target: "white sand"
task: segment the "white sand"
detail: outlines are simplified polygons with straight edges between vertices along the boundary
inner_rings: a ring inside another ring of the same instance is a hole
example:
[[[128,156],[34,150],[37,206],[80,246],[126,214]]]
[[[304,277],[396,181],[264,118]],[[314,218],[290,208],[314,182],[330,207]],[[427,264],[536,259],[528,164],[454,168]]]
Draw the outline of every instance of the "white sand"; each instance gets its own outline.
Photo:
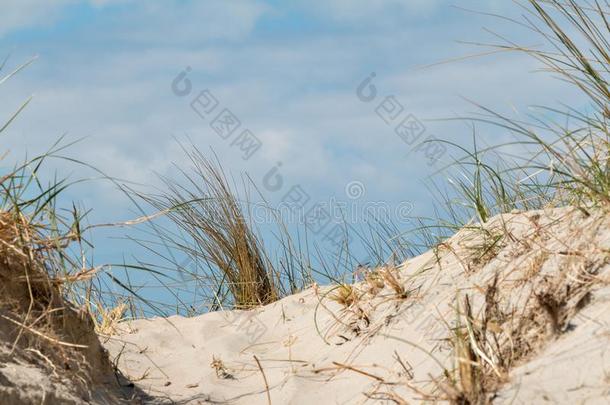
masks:
[[[338,404],[393,403],[380,400],[394,394],[411,403],[430,393],[441,394],[432,379],[440,381],[444,367],[452,370],[455,359],[448,341],[448,327],[456,318],[456,296],[470,295],[476,314],[483,304],[486,288],[498,273],[498,299],[505,310],[520,313],[533,305],[532,292],[578,285],[584,269],[597,268],[597,284],[593,287],[590,303],[571,318],[568,331],[536,340],[541,332],[532,330],[525,338],[542,344],[533,344],[532,352],[520,360],[511,370],[508,380],[499,391],[495,403],[609,403],[610,387],[610,298],[608,254],[604,249],[610,249],[610,220],[601,216],[586,217],[570,208],[553,211],[506,215],[493,219],[486,228],[492,229],[505,223],[510,233],[499,250],[478,265],[471,247],[481,243],[478,236],[462,229],[439,252],[440,264],[432,251],[407,261],[399,269],[402,284],[410,291],[410,297],[402,300],[387,286],[376,294],[365,294],[357,304],[345,308],[328,298],[329,287],[314,287],[252,312],[231,311],[211,313],[192,318],[175,317],[133,321],[121,324],[121,333],[110,338],[105,344],[123,372],[157,402],[264,404],[307,404]],[[576,307],[583,294],[575,293],[569,300],[568,307]],[[498,328],[510,328],[508,323]]]

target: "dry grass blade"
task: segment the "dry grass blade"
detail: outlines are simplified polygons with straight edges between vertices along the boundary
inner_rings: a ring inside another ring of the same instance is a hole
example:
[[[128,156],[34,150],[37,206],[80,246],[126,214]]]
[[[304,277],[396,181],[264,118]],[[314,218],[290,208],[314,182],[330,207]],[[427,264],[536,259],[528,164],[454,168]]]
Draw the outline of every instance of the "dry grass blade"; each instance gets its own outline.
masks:
[[[334,362],[331,363],[341,369],[346,369],[373,379],[380,382],[385,382],[385,379],[376,375],[370,373],[359,369],[355,367],[348,365],[332,361]]]
[[[266,375],[258,358],[256,355],[252,355],[262,375],[264,381],[267,398],[268,405],[272,405],[271,397],[270,394],[270,390],[268,382]]]
[[[48,341],[54,344],[67,347],[76,348],[80,348],[85,349],[89,346],[84,345],[66,342],[46,335],[43,333],[31,327],[2,314],[0,314],[0,317],[26,330],[31,333]]]

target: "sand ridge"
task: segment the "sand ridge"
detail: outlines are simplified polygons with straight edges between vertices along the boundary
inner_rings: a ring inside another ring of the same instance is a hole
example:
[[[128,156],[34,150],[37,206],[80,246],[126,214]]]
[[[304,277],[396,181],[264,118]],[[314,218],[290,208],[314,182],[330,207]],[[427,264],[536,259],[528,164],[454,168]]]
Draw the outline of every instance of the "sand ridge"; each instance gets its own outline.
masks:
[[[371,283],[361,282],[354,285],[359,298],[347,308],[330,298],[337,288],[313,286],[307,290],[256,310],[214,312],[191,318],[179,317],[144,319],[121,323],[120,334],[106,338],[105,344],[123,372],[158,403],[328,404],[407,403],[444,395],[441,380],[444,369],[452,369],[455,360],[449,343],[450,325],[461,297],[468,295],[475,311],[482,308],[489,285],[497,278],[497,300],[504,313],[531,312],[531,323],[510,338],[524,341],[521,355],[497,389],[495,403],[536,403],[547,401],[558,403],[606,403],[610,387],[610,356],[607,352],[610,329],[607,251],[610,247],[609,218],[600,214],[587,217],[577,210],[566,208],[544,211],[508,214],[493,218],[485,226],[489,234],[463,229],[439,248],[409,260],[396,268],[395,275],[408,293],[400,299],[388,284],[377,291]],[[561,313],[562,333],[555,334],[535,300],[545,288],[560,294],[569,291]],[[496,231],[504,233],[503,241],[481,257],[481,242]],[[592,287],[580,279],[585,269],[601,281]],[[494,327],[515,330],[519,327],[513,319]]]

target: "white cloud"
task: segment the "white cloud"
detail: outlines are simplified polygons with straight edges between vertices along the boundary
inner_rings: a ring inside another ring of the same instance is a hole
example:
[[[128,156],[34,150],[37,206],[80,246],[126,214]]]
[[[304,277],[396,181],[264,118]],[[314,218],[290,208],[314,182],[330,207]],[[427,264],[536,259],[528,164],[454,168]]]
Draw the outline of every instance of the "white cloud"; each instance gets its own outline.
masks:
[[[67,5],[75,3],[77,0],[57,0],[53,1],[37,0],[5,0],[0,7],[1,11],[0,16],[0,38],[13,30],[34,27],[51,25],[60,17],[62,8]]]

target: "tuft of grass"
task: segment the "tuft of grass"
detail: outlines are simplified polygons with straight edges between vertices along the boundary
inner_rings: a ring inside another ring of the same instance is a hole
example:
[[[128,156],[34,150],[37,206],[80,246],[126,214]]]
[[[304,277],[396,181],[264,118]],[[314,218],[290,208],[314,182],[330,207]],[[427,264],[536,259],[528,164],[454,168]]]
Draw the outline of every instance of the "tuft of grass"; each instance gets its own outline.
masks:
[[[506,371],[500,367],[503,363],[502,354],[499,349],[497,336],[490,325],[489,308],[487,307],[486,315],[479,323],[474,319],[469,298],[467,295],[463,302],[464,313],[460,313],[459,298],[456,310],[456,319],[450,342],[453,350],[455,364],[454,371],[445,370],[445,381],[438,384],[440,389],[452,404],[488,404],[492,403],[493,394],[499,385],[506,377]],[[488,290],[488,305],[494,305],[496,280]]]
[[[579,89],[590,100],[592,112],[585,114],[568,107],[567,112],[541,107],[542,111],[564,119],[572,124],[560,125],[549,119],[537,118],[529,125],[481,107],[483,115],[475,120],[492,124],[509,131],[517,137],[517,144],[533,146],[535,151],[506,171],[516,177],[517,173],[530,173],[523,179],[530,180],[534,177],[545,177],[544,189],[554,206],[569,205],[578,206],[586,212],[593,208],[609,209],[610,205],[610,134],[608,124],[610,116],[610,92],[609,87],[610,43],[607,39],[610,33],[610,26],[608,4],[596,3],[590,7],[571,0],[529,0],[530,7],[522,25],[546,41],[550,49],[527,49],[508,42],[497,47],[525,53],[535,58],[549,71]],[[511,183],[512,190],[526,182]]]
[[[93,318],[96,333],[101,335],[108,336],[115,334],[119,323],[126,319],[126,314],[129,307],[126,303],[122,302],[117,303],[115,307],[108,307],[98,300],[95,313],[99,315]]]
[[[211,161],[195,148],[188,150],[182,147],[192,166],[189,171],[179,169],[186,184],[168,178],[162,177],[166,190],[158,194],[137,194],[154,209],[164,212],[171,223],[166,227],[155,227],[155,232],[166,249],[185,254],[195,271],[178,265],[177,261],[173,261],[182,277],[191,276],[206,293],[213,304],[209,309],[214,310],[228,306],[243,309],[251,308],[273,302],[285,295],[296,292],[312,282],[311,267],[285,226],[279,223],[276,233],[280,254],[272,256],[264,244],[259,232],[247,215],[248,200],[241,201],[227,179],[218,161]]]
[[[377,271],[384,282],[384,284],[390,287],[394,291],[396,298],[401,299],[407,299],[408,293],[403,284],[400,280],[400,274],[397,268],[393,266],[383,266]]]
[[[353,305],[359,301],[359,296],[357,291],[355,287],[349,284],[341,284],[334,288],[334,292],[328,296],[330,299],[347,308],[351,307]]]
[[[385,286],[384,278],[378,271],[374,270],[372,271],[368,271],[365,273],[364,280],[368,288],[368,293],[372,296],[376,296],[378,292],[382,290]]]

